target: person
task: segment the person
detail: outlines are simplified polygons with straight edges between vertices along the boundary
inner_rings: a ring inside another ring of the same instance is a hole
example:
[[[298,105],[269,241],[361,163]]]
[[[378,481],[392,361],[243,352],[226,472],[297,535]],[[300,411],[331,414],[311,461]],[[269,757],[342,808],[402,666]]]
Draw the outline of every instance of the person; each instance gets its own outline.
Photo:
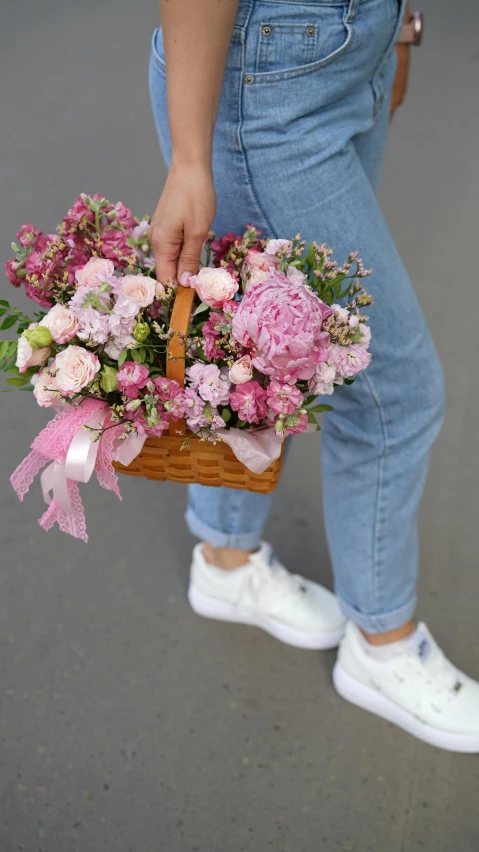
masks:
[[[324,418],[321,443],[325,526],[334,575],[336,596],[317,584],[288,572],[276,559],[270,546],[262,542],[262,532],[273,496],[212,487],[190,486],[186,518],[190,531],[203,541],[194,550],[189,596],[193,609],[204,616],[258,625],[286,643],[306,648],[340,647],[333,677],[338,694],[434,745],[456,751],[479,752],[479,685],[449,663],[425,625],[414,621],[418,559],[417,514],[427,472],[430,451],[444,417],[444,384],[440,363],[416,297],[375,197],[392,113],[402,100],[406,88],[409,47],[395,47],[404,20],[411,16],[404,0],[219,0],[159,0],[163,28],[154,32],[149,74],[152,105],[160,143],[169,171],[150,229],[159,281],[173,276],[181,284],[197,271],[202,245],[211,226],[217,235],[242,232],[250,221],[268,238],[289,238],[299,231],[303,239],[328,243],[340,261],[356,248],[372,271],[367,285],[375,301],[370,312],[372,364],[351,387],[335,389],[334,410]]]

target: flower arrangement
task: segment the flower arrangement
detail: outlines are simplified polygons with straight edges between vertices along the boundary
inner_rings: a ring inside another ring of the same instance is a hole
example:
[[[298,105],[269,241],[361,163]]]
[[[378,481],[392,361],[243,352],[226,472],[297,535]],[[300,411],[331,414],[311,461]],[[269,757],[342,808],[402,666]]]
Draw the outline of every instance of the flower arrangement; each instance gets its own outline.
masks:
[[[250,224],[243,235],[209,236],[205,244],[205,265],[187,282],[196,292],[195,307],[186,337],[186,386],[167,377],[168,346],[175,332],[169,326],[177,289],[174,281],[156,281],[154,257],[148,237],[149,219],[137,220],[123,203],[112,204],[100,195],[80,195],[54,233],[45,236],[32,225],[23,225],[12,245],[15,255],[5,265],[12,286],[24,286],[27,296],[39,304],[33,317],[0,300],[1,331],[17,326],[18,339],[0,342],[0,368],[11,374],[6,380],[10,388],[31,389],[38,405],[58,411],[54,421],[55,445],[46,451],[47,438],[36,441],[27,474],[22,464],[11,480],[22,497],[36,471],[49,460],[63,470],[63,500],[58,487],[43,488],[55,494],[41,525],[48,528],[54,521],[68,531],[79,476],[74,477],[67,461],[79,431],[85,460],[91,453],[94,442],[95,468],[102,485],[118,491],[111,461],[134,457],[147,437],[159,438],[176,421],[186,422],[185,443],[193,436],[204,441],[227,440],[233,448],[236,432],[270,430],[280,443],[286,436],[319,427],[316,416],[332,407],[317,402],[318,395],[331,395],[336,386],[349,382],[370,363],[370,331],[362,311],[372,302],[361,282],[369,274],[354,251],[341,267],[331,259],[331,248],[295,238],[262,240],[260,232]],[[83,537],[83,528],[72,532]]]

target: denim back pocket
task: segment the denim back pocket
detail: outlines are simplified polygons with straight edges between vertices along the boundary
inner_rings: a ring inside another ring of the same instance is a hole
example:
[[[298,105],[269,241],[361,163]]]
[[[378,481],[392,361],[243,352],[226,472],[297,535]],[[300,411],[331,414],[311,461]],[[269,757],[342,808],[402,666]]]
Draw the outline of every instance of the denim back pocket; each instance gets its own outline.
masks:
[[[284,79],[319,68],[336,58],[348,47],[351,39],[351,27],[347,20],[349,7],[349,2],[326,5],[312,2],[303,4],[292,2],[268,2],[268,0],[259,0],[253,5],[254,12],[248,26],[247,39],[257,39],[256,60],[253,70],[258,82],[267,82]]]

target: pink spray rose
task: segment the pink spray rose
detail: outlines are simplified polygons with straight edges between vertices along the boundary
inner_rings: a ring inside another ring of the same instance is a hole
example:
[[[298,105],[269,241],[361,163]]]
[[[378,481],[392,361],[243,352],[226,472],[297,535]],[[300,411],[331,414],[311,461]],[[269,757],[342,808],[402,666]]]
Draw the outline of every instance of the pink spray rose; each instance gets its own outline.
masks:
[[[232,275],[225,269],[204,267],[199,271],[197,275],[191,276],[188,280],[188,286],[193,287],[199,295],[201,301],[213,307],[222,307],[225,302],[231,300],[238,290],[238,283]]]
[[[236,361],[231,368],[229,372],[229,377],[231,382],[236,385],[243,384],[250,381],[253,375],[253,368],[251,359],[249,355],[245,355]]]
[[[140,365],[134,361],[125,361],[121,368],[117,373],[118,389],[126,396],[131,399],[138,397],[140,390],[145,387],[149,379],[149,369],[144,365]]]
[[[92,257],[81,269],[77,269],[75,273],[76,283],[80,286],[90,289],[99,288],[103,282],[107,280],[114,275],[114,265],[112,261],[101,257]]]
[[[293,385],[289,384],[281,384],[273,380],[267,387],[267,399],[269,407],[275,414],[293,414],[296,409],[300,406],[303,401],[303,396],[300,390]]]
[[[84,348],[74,345],[70,345],[64,350],[58,353],[51,368],[52,373],[55,372],[56,383],[59,391],[64,395],[73,395],[89,385],[94,379],[101,366],[98,357]]]
[[[230,397],[230,403],[232,410],[237,411],[240,419],[248,422],[257,424],[268,415],[268,407],[266,402],[267,394],[265,390],[254,380],[238,386]]]
[[[121,287],[121,292],[136,303],[140,307],[146,307],[152,303],[155,297],[156,288],[157,282],[152,278],[139,274],[141,275],[125,275],[120,279]]]
[[[59,344],[64,344],[77,334],[78,322],[76,315],[68,308],[60,304],[56,304],[50,310],[46,316],[41,320],[40,325],[48,328],[54,341]]]
[[[232,334],[234,339],[242,345],[252,350],[251,354],[253,365],[262,373],[268,375],[281,382],[294,384],[300,379],[309,379],[314,373],[316,365],[326,360],[330,338],[328,333],[321,330],[323,321],[332,311],[307,287],[293,283],[282,273],[274,273],[264,282],[255,286],[246,293],[232,319]]]

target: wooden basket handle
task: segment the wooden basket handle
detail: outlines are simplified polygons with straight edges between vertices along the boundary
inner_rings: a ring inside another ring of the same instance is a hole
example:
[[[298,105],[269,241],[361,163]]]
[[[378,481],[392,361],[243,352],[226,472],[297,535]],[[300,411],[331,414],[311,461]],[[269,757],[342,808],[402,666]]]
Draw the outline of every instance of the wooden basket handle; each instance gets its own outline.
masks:
[[[196,292],[194,288],[179,285],[174,304],[169,329],[179,333],[172,336],[167,348],[166,375],[168,379],[175,380],[184,388],[186,363],[185,359],[186,353],[186,338]],[[184,419],[170,422],[169,435],[176,435],[177,431],[186,432],[186,424]]]

